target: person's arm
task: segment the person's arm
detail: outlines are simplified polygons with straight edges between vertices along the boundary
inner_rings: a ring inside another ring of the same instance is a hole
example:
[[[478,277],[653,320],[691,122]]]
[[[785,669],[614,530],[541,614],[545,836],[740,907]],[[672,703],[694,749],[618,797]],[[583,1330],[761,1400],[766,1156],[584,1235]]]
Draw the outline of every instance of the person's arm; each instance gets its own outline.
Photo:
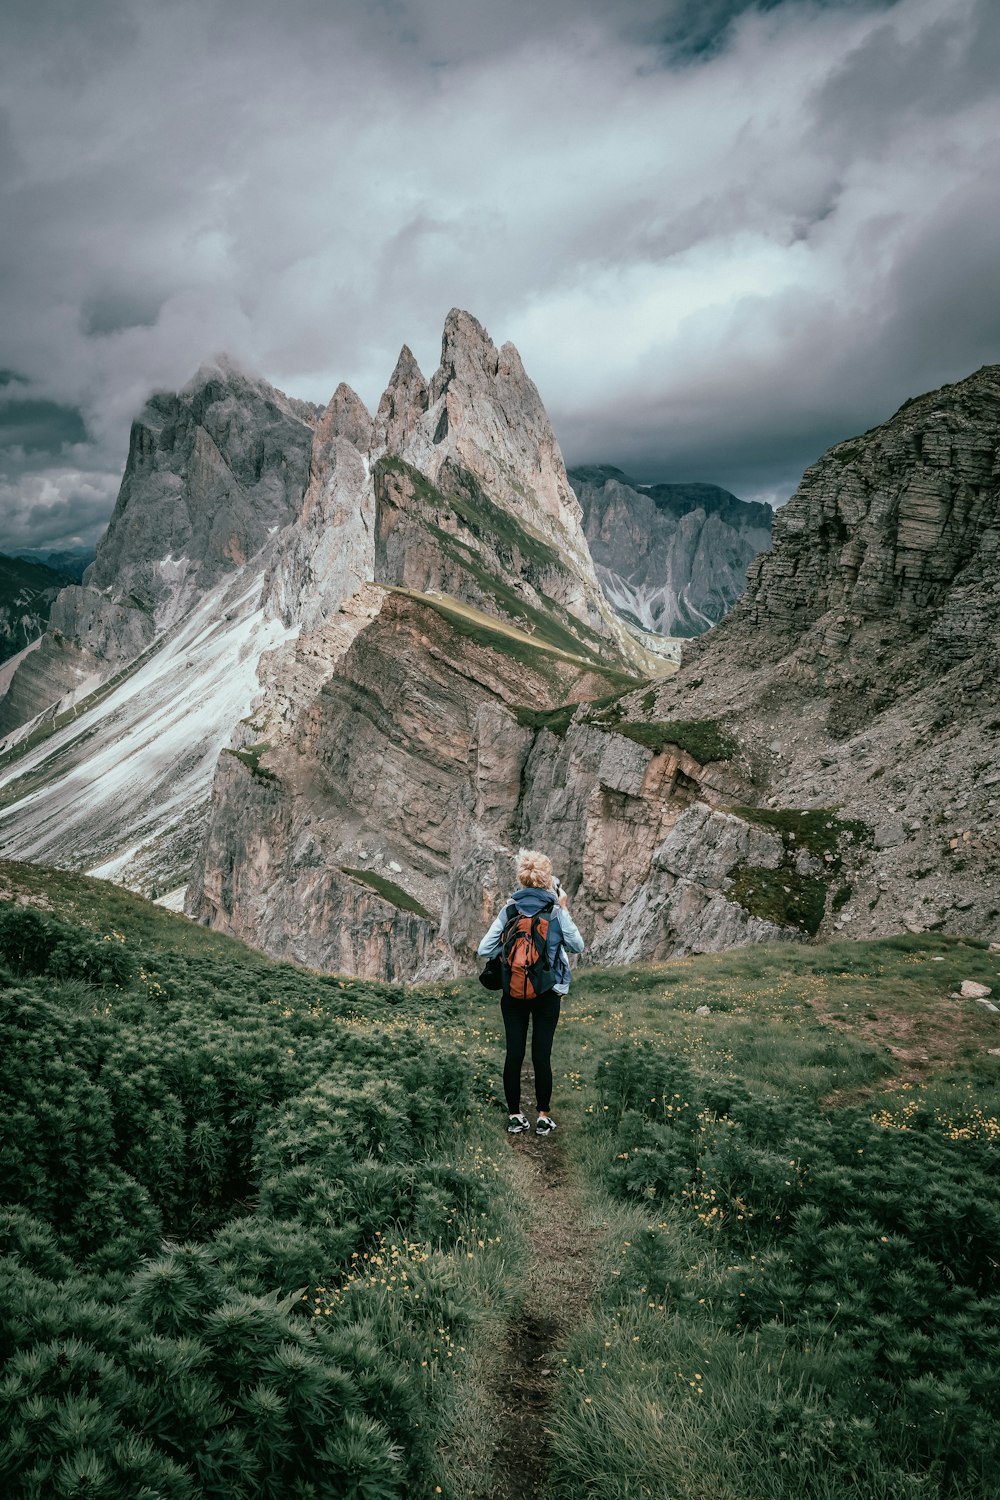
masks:
[[[558,911],[558,920],[562,935],[561,940],[563,945],[570,953],[582,953],[584,949],[584,941],[565,905],[560,904]],[[563,896],[563,900],[567,899]]]
[[[506,906],[501,911],[479,944],[477,951],[478,957],[491,958],[500,952],[502,935],[505,922]]]

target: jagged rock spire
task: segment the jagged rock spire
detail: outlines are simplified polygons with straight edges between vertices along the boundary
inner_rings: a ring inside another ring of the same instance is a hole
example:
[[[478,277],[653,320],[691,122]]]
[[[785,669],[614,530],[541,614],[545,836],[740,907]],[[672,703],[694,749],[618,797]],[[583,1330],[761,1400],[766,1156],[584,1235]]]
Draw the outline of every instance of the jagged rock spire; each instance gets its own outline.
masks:
[[[402,446],[428,408],[430,399],[428,385],[411,350],[404,344],[389,382],[381,398],[375,419],[372,443],[375,450],[395,452]]]

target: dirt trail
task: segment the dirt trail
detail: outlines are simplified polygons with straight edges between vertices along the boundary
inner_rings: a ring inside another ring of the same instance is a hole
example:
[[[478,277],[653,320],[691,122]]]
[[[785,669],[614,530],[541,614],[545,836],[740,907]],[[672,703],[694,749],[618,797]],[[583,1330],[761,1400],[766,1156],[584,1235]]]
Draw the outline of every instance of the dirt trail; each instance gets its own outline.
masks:
[[[482,1500],[540,1500],[547,1492],[549,1457],[548,1416],[553,1392],[562,1370],[562,1349],[568,1336],[585,1315],[595,1283],[594,1250],[602,1229],[589,1216],[577,1184],[568,1171],[564,1136],[559,1133],[541,1140],[532,1134],[509,1138],[516,1159],[517,1177],[530,1217],[526,1235],[529,1249],[521,1311],[508,1330],[495,1392],[497,1441],[494,1453],[492,1486]]]

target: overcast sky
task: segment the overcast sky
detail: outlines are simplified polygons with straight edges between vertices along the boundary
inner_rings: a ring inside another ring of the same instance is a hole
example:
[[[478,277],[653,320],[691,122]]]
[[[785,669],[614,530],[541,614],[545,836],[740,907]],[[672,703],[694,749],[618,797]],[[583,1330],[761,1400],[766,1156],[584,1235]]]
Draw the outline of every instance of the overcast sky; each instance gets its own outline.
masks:
[[[826,445],[884,420],[906,398],[1000,359],[1000,2],[992,0],[334,0],[4,0],[0,114],[0,549],[94,541],[110,513],[126,454],[129,422],[152,389],[182,385],[206,356],[225,350],[290,393],[324,403],[342,378],[374,407],[404,340],[431,373],[447,309],[458,304],[517,346],[547,405],[568,462],[613,462],[643,480],[715,480],[744,497],[782,502]]]

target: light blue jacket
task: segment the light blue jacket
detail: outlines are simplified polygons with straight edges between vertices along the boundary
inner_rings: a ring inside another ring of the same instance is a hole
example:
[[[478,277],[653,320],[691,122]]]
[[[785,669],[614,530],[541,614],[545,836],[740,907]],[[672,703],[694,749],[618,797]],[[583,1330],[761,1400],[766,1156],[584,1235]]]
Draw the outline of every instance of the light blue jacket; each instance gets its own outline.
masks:
[[[556,903],[550,912],[546,952],[549,967],[559,976],[553,988],[558,994],[567,994],[571,981],[571,971],[565,952],[580,953],[584,951],[584,942],[568,911]],[[522,915],[531,916],[542,910],[548,901],[553,899],[553,892],[533,887],[522,887],[515,890],[481,941],[477,950],[479,957],[490,958],[499,954],[508,904],[514,903]]]

